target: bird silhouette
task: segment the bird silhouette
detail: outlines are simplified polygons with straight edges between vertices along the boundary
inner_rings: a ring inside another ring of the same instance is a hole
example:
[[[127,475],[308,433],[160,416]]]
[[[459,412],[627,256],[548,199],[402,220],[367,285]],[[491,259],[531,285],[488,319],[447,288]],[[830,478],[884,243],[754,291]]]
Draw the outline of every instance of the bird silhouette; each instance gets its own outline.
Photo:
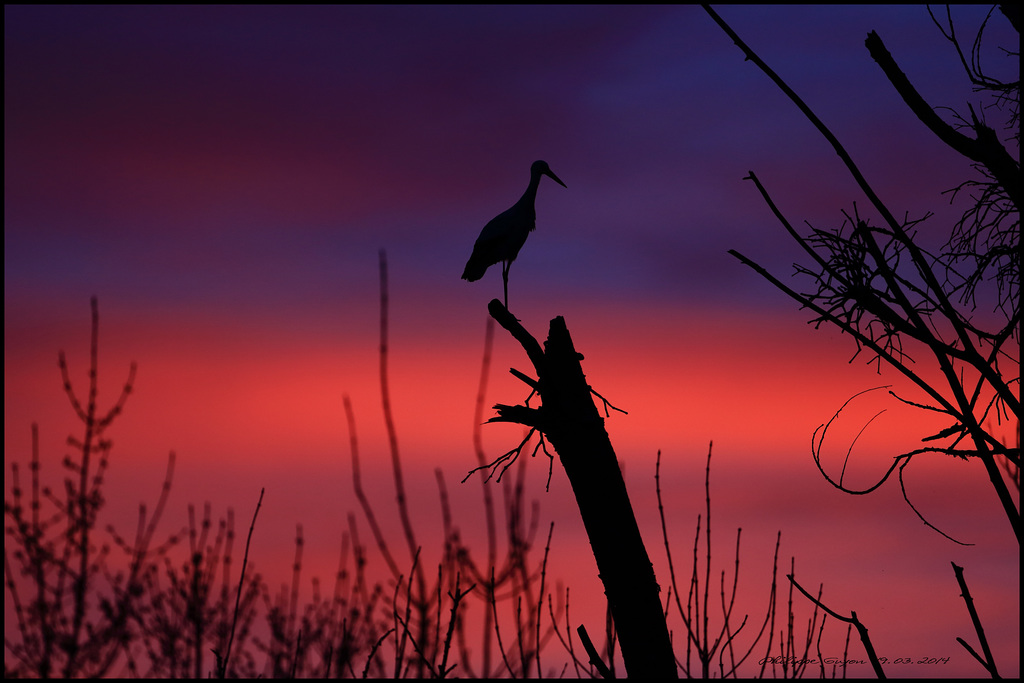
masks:
[[[490,266],[499,262],[503,264],[502,273],[504,289],[504,303],[507,311],[508,272],[529,234],[536,226],[535,199],[541,176],[547,175],[563,187],[567,187],[551,170],[545,161],[538,160],[531,165],[529,185],[523,195],[512,207],[498,215],[485,225],[476,241],[471,255],[465,267],[461,278],[471,282],[481,279]]]

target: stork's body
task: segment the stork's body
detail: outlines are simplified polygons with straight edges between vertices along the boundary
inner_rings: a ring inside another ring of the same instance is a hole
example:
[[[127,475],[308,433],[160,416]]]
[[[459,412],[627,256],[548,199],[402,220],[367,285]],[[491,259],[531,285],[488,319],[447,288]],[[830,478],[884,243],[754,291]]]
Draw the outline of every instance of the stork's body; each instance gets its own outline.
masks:
[[[500,261],[503,265],[504,302],[507,310],[507,286],[509,269],[536,223],[535,200],[541,176],[546,174],[565,188],[564,183],[555,175],[545,161],[537,161],[532,164],[530,182],[523,196],[510,208],[497,216],[485,225],[475,243],[472,254],[466,265],[462,278],[468,281],[480,280],[490,266]]]

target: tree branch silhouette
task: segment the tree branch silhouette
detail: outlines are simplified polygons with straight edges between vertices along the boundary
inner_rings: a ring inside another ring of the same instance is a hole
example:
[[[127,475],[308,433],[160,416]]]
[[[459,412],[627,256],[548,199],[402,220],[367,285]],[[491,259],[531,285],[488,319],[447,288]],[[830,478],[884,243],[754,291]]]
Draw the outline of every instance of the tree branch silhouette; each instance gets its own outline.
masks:
[[[976,133],[972,139],[943,122],[916,91],[875,32],[868,33],[866,48],[915,115],[944,143],[971,160],[987,179],[985,191],[952,229],[941,254],[929,253],[916,238],[917,225],[930,217],[898,220],[877,194],[838,139],[791,88],[747,46],[711,7],[703,7],[742,51],[785,93],[832,147],[882,221],[878,226],[855,209],[837,230],[814,229],[806,236],[795,230],[752,171],[748,175],[780,223],[810,259],[810,265],[795,265],[796,274],[811,279],[811,291],[793,289],[735,249],[728,252],[813,313],[816,328],[826,322],[851,335],[857,347],[854,358],[867,349],[880,372],[883,362],[899,371],[928,397],[929,403],[914,403],[889,393],[905,403],[949,416],[952,425],[921,440],[943,442],[899,455],[879,483],[883,483],[898,465],[901,472],[914,456],[932,452],[980,460],[1015,536],[1020,540],[1020,513],[1002,474],[1004,460],[1019,469],[1020,449],[1007,444],[993,433],[990,418],[1019,420],[1020,351],[1010,341],[1020,339],[1019,261],[1003,254],[1011,244],[1019,251],[1020,168],[989,127],[974,116],[965,125]],[[996,307],[1005,312],[1005,322],[997,329],[986,329],[973,318],[980,282],[994,281]],[[914,346],[924,349],[945,382],[928,379],[913,367]],[[1019,82],[992,87],[1005,104],[1007,90],[1019,92]],[[994,258],[984,254],[990,244],[996,252]],[[814,457],[820,469],[819,450]],[[963,267],[975,269],[964,275]]]
[[[964,639],[957,637],[956,639],[990,674],[994,678],[1000,678],[985,632],[975,606],[964,576],[964,568],[951,562],[961,593],[980,643],[984,657],[979,656],[974,650]]]
[[[881,679],[887,678],[872,645],[866,626],[858,618],[854,610],[849,618],[835,612],[826,606],[817,598],[810,595],[790,574],[786,576],[794,586],[809,600],[830,616],[843,622],[851,624],[857,631],[876,676]]]
[[[490,420],[521,424],[541,433],[554,447],[570,481],[594,554],[600,577],[603,582],[628,675],[677,678],[676,666],[659,596],[659,588],[633,512],[614,450],[592,397],[596,394],[587,383],[580,364],[582,356],[576,351],[563,317],[552,319],[544,348],[496,298],[487,305],[491,316],[520,343],[533,365],[538,379],[526,382],[540,395],[541,405],[535,408],[524,405],[496,405],[497,416]],[[519,454],[526,441],[505,455]]]

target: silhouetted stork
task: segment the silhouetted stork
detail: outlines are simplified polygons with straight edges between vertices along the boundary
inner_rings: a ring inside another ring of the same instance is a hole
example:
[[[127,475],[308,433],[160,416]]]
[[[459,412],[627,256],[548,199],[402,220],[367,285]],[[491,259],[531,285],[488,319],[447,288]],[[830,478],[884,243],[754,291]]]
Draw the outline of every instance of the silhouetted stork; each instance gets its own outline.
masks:
[[[507,310],[507,286],[509,269],[525,242],[529,233],[535,229],[535,199],[541,176],[545,174],[564,187],[567,187],[551,170],[546,162],[538,160],[532,164],[529,184],[523,196],[510,208],[489,221],[482,230],[474,245],[473,251],[465,267],[462,278],[468,281],[480,280],[490,266],[501,261],[503,265],[504,304]]]

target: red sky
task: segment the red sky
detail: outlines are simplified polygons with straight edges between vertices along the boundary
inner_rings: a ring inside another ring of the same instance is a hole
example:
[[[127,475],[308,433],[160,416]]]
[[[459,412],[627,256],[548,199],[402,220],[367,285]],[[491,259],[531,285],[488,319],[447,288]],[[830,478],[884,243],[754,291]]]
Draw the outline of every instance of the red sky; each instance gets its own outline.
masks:
[[[950,664],[889,669],[890,675],[973,676],[983,673],[953,638],[975,639],[949,564],[964,566],[1003,675],[1019,671],[1019,549],[978,464],[922,458],[908,469],[907,493],[931,522],[972,547],[956,546],[924,526],[902,500],[895,480],[870,496],[847,497],[824,482],[810,456],[811,433],[855,393],[882,384],[915,401],[915,389],[888,368],[877,374],[845,336],[805,324],[810,316],[725,252],[735,248],[786,279],[799,253],[744,176],[753,169],[794,224],[837,227],[860,195],[828,145],[698,7],[383,7],[5,7],[5,466],[28,459],[31,422],[39,422],[44,466],[54,479],[74,420],[61,391],[56,352],[66,350],[76,381],[86,381],[90,296],[98,295],[101,315],[101,401],[113,400],[132,360],[139,364],[136,389],[115,429],[108,515],[131,528],[139,500],[156,498],[169,450],[178,455],[167,528],[183,526],[189,502],[248,519],[262,486],[268,490],[253,556],[274,584],[287,580],[295,523],[305,527],[308,574],[331,575],[346,512],[354,511],[342,395],[354,403],[368,486],[384,515],[392,500],[377,373],[377,250],[386,249],[390,271],[391,387],[399,439],[423,536],[439,528],[434,468],[441,467],[471,534],[479,482],[458,483],[475,463],[471,438],[488,300],[502,294],[499,271],[471,284],[458,277],[482,224],[521,196],[532,160],[544,158],[568,187],[543,180],[537,198],[538,225],[510,272],[510,309],[542,340],[552,317],[564,315],[592,386],[627,413],[607,420],[659,578],[666,572],[652,488],[657,451],[682,558],[703,505],[703,460],[713,440],[712,494],[721,568],[730,566],[734,528],[743,527],[745,589],[760,601],[777,530],[806,587],[824,583],[826,603],[841,613],[855,609],[885,657],[951,657]],[[723,7],[721,14],[836,132],[897,215],[938,214],[920,227],[924,240],[936,241],[959,210],[939,194],[969,177],[968,163],[938,144],[901,103],[863,47],[865,33],[875,29],[929,103],[961,107],[972,95],[954,54],[922,7]],[[945,425],[878,392],[858,399],[826,448],[826,468],[837,474],[849,441],[870,414],[887,409],[854,450],[847,476],[857,484],[872,484],[890,460]],[[551,572],[597,605],[601,590],[565,478],[556,465],[551,491],[543,493],[546,461],[529,464],[544,523],[556,522]],[[506,369],[531,369],[519,345],[498,330],[486,404],[518,402],[527,393]],[[483,428],[490,457],[517,444],[521,429],[494,425]],[[972,36],[984,13],[958,7],[965,34]],[[578,612],[597,631],[602,607]]]

